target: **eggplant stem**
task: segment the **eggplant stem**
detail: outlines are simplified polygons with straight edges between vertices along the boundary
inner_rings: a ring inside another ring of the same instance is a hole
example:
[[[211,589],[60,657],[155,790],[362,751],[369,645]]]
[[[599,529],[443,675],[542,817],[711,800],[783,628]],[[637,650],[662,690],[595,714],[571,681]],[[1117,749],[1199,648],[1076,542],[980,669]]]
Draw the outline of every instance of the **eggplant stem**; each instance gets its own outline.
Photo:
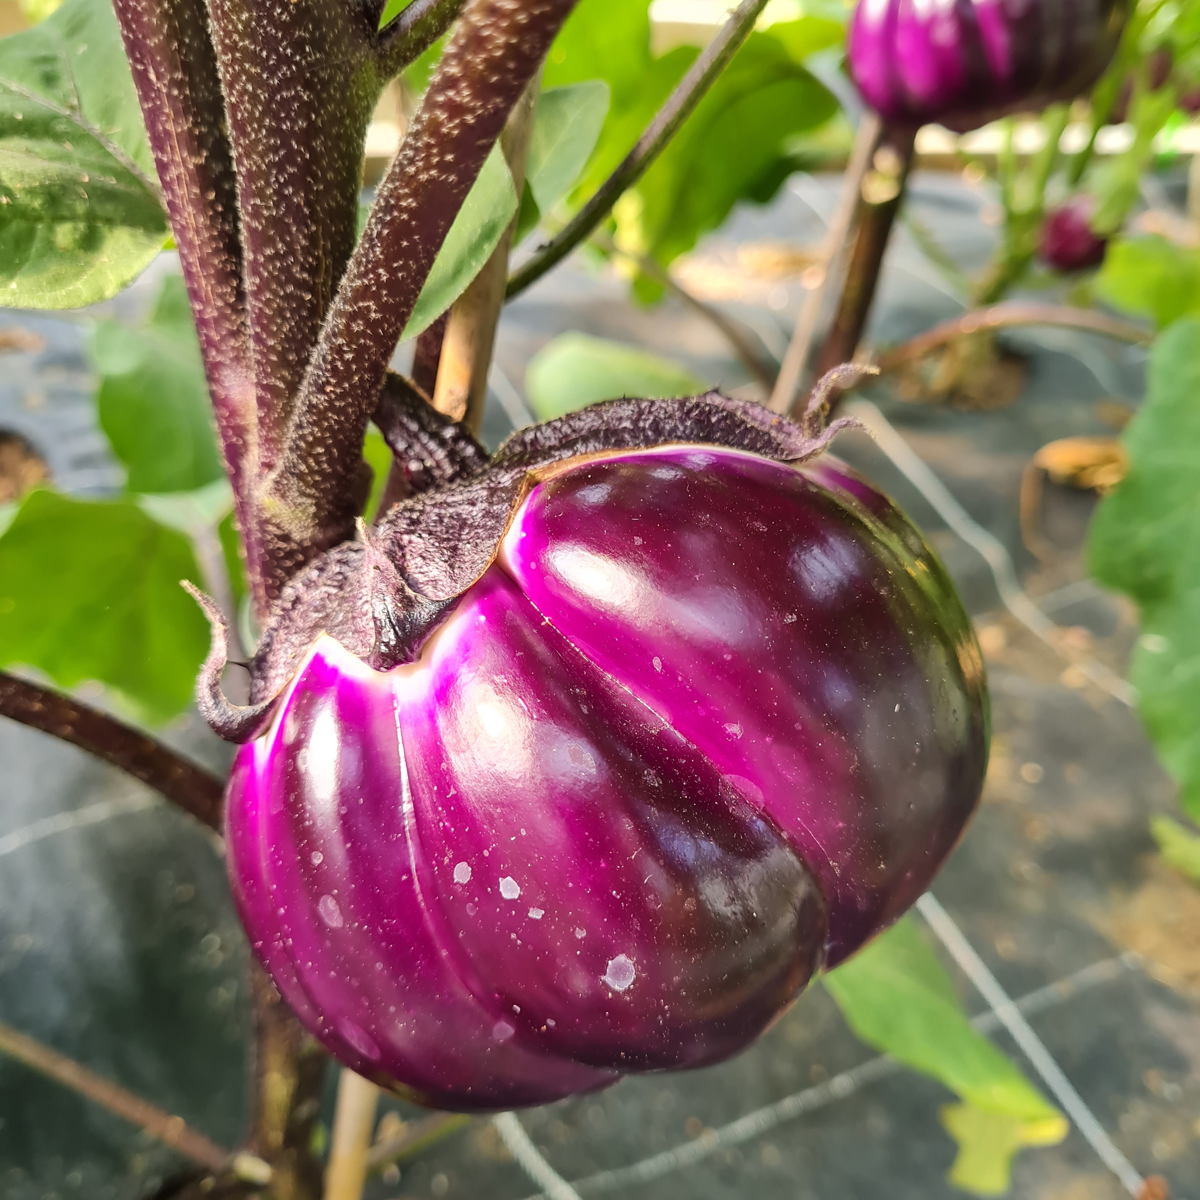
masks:
[[[217,776],[181,757],[162,743],[74,698],[44,688],[0,670],[0,714],[72,744],[117,767],[151,787],[211,829],[220,830],[224,783]]]

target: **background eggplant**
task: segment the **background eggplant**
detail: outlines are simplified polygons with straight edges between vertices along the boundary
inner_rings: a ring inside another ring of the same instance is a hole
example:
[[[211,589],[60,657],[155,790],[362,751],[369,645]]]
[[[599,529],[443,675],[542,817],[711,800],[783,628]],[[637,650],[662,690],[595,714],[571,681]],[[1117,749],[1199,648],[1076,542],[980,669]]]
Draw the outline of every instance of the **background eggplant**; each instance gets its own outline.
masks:
[[[863,98],[888,122],[905,125],[939,123],[962,133],[1017,111],[1039,109],[1052,102],[1074,99],[1094,85],[1111,61],[1128,13],[1127,0],[861,0],[853,15],[848,37],[848,68]]]

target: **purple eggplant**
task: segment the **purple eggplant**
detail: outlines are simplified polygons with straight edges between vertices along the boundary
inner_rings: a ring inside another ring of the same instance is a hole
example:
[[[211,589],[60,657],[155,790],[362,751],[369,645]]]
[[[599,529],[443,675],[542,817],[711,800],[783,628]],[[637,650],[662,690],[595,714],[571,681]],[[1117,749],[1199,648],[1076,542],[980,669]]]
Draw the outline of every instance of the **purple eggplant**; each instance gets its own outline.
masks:
[[[361,541],[330,552],[287,591],[256,655],[254,707],[235,711],[216,692],[221,655],[206,668],[209,718],[242,738],[227,797],[227,848],[235,899],[254,948],[294,1011],[341,1062],[409,1098],[446,1109],[487,1110],[537,1104],[607,1085],[626,1073],[711,1064],[741,1050],[785,1010],[819,969],[835,966],[903,913],[928,885],[976,808],[986,764],[989,717],[982,659],[969,621],[941,564],[908,520],[878,491],[821,450],[829,436],[716,394],[687,401],[616,401],[516,435],[486,467],[473,455],[457,480],[401,503]]]
[[[1055,271],[1068,273],[1099,266],[1105,257],[1108,240],[1093,231],[1090,222],[1095,206],[1093,197],[1080,195],[1048,212],[1042,225],[1038,253],[1040,260]]]
[[[936,122],[962,133],[1014,112],[1037,110],[1050,103],[1071,100],[1087,91],[1099,79],[1114,55],[1128,12],[1127,0],[859,0],[848,34],[849,71],[863,98],[888,122],[910,126]]]

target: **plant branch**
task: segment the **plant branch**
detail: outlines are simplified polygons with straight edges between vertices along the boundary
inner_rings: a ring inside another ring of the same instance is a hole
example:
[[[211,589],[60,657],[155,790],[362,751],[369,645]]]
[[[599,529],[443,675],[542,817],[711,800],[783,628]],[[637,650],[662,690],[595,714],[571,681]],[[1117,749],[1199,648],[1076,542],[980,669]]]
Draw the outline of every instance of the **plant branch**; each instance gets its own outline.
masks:
[[[119,721],[68,696],[53,692],[0,670],[0,714],[78,746],[144,782],[209,827],[220,830],[224,783],[218,777],[182,758],[166,746]]]
[[[1153,332],[1137,325],[1090,310],[1065,306],[1024,302],[1012,302],[972,311],[940,324],[893,349],[878,355],[875,360],[881,372],[889,372],[920,358],[960,337],[1008,327],[1046,325],[1078,329],[1098,333],[1119,340],[1136,344],[1148,345],[1154,340]]]
[[[860,120],[835,211],[828,227],[823,253],[823,271],[819,284],[808,292],[799,311],[795,327],[772,391],[769,406],[774,411],[781,414],[789,412],[797,402],[825,297],[835,280],[841,281],[850,247],[850,234],[860,201],[862,184],[882,135],[882,125],[877,115],[868,110]]]
[[[246,493],[246,478],[256,459],[256,431],[253,387],[244,317],[236,188],[231,150],[223,125],[223,105],[215,57],[209,34],[203,0],[113,0],[191,302],[227,469],[239,499]],[[250,526],[243,502],[237,514],[244,530]],[[248,544],[248,554],[253,562],[254,545]]]
[[[258,418],[260,471],[269,472],[278,458],[291,404],[354,242],[365,132],[381,85],[374,67],[372,32],[355,0],[209,0],[213,31],[237,173],[246,296]]]
[[[145,1131],[152,1137],[211,1171],[222,1172],[228,1169],[236,1156],[189,1126],[179,1117],[160,1109],[128,1090],[94,1073],[77,1062],[4,1024],[0,1024],[0,1051],[42,1075],[51,1079]]]
[[[367,224],[339,288],[311,360],[288,429],[284,453],[266,494],[276,561],[281,568],[276,586],[319,552],[350,537],[358,507],[354,483],[360,468],[363,434],[382,387],[388,363],[443,240],[506,121],[573,6],[574,0],[468,0],[400,151],[381,184]]]
[[[441,413],[466,424],[473,434],[479,434],[486,402],[488,373],[492,358],[497,324],[504,301],[511,244],[517,221],[515,215],[490,258],[451,308],[444,332],[433,399],[434,407]],[[537,75],[510,114],[500,142],[518,198],[524,186],[526,160],[541,81]]]
[[[643,175],[669,143],[748,36],[768,0],[742,0],[715,38],[697,59],[624,160],[571,220],[508,279],[507,295],[510,299],[529,286],[559,262],[588,237],[607,215],[619,197]]]
[[[884,256],[896,215],[902,203],[908,175],[914,156],[915,129],[885,128],[879,146],[872,157],[872,168],[865,176],[860,189],[861,201],[860,216],[848,267],[831,328],[816,358],[814,373],[819,378],[838,365],[854,358],[872,305]]]
[[[300,1024],[256,960],[250,966],[250,981],[255,1013],[255,1038],[251,1077],[253,1125],[248,1147],[272,1167],[272,1200],[320,1200],[322,1166],[312,1150],[313,1132],[320,1113],[320,1094],[326,1058]]]
[[[463,7],[464,0],[413,0],[378,36],[376,54],[379,73],[385,79],[396,75],[444,34]]]
[[[377,1171],[390,1164],[408,1157],[471,1123],[474,1118],[465,1114],[435,1113],[416,1122],[394,1137],[373,1146],[368,1153],[367,1163],[369,1171]]]

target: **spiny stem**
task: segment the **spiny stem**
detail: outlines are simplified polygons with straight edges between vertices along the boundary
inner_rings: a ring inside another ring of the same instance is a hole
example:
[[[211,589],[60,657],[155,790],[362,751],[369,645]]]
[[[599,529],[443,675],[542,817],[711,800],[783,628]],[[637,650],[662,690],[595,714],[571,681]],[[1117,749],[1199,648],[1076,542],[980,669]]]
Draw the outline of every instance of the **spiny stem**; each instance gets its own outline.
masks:
[[[373,32],[355,0],[210,0],[213,35],[236,165],[246,296],[258,419],[259,469],[265,474],[276,464],[295,392],[354,243],[365,133],[380,86],[372,54]]]
[[[436,410],[464,424],[477,436],[482,423],[497,324],[504,303],[509,254],[517,219],[515,215],[490,258],[450,311],[443,338],[433,399]],[[526,160],[541,80],[536,77],[512,111],[500,141],[519,198],[524,185]]]
[[[902,344],[877,356],[875,361],[881,371],[888,372],[917,359],[960,337],[1008,327],[1046,325],[1086,330],[1131,343],[1147,345],[1153,341],[1153,331],[1092,310],[1057,305],[1025,302],[1012,302],[972,311],[942,323]]]
[[[319,552],[350,537],[357,508],[354,482],[360,467],[363,433],[380,393],[389,360],[451,224],[516,103],[573,6],[574,0],[468,0],[398,155],[380,187],[368,222],[342,281],[305,376],[285,439],[285,448],[266,498],[276,563],[281,567],[275,588]]]
[[[880,145],[872,157],[872,168],[864,178],[860,189],[861,207],[853,248],[832,326],[817,356],[814,368],[818,378],[834,367],[854,359],[872,305],[884,256],[894,221],[903,199],[907,178],[914,157],[915,129],[885,129]]]
[[[748,36],[768,0],[743,0],[714,39],[696,60],[624,160],[566,226],[544,245],[508,279],[507,296],[511,299],[529,286],[564,258],[593,232],[623,193],[636,183],[666,147]]]
[[[185,1123],[183,1119],[158,1108],[130,1091],[96,1074],[72,1059],[0,1022],[0,1051],[42,1075],[57,1082],[145,1131],[152,1137],[212,1171],[221,1173],[230,1166],[235,1155]]]
[[[0,714],[71,743],[121,769],[150,786],[209,827],[220,830],[224,783],[217,777],[181,757],[160,742],[71,697],[53,692],[0,670]]]
[[[217,69],[203,0],[113,0],[192,306],[225,462],[238,500],[238,521],[247,535],[247,555],[252,576],[255,572],[257,549],[245,499],[257,457],[253,383],[244,318],[236,188],[230,145],[223,127],[224,112]]]

